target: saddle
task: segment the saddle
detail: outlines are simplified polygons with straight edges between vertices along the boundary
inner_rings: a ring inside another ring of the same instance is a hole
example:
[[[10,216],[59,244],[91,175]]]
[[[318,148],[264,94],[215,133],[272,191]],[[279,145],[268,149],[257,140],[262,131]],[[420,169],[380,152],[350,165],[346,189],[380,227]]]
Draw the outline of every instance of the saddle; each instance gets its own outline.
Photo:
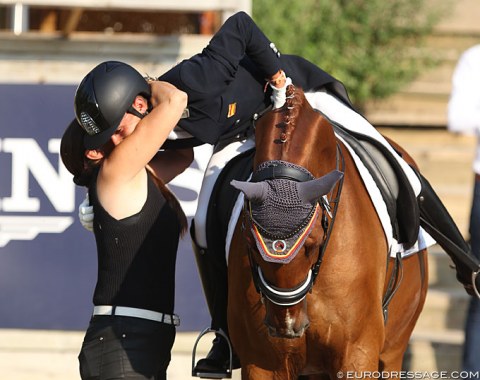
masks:
[[[415,244],[418,238],[420,223],[420,213],[417,199],[408,179],[396,160],[384,146],[372,138],[367,136],[348,131],[337,125],[334,125],[334,131],[346,141],[360,158],[372,176],[385,202],[392,226],[393,236],[398,242],[404,244],[405,248],[409,248]],[[207,212],[207,239],[208,247],[219,260],[225,260],[225,243],[228,226],[232,211],[240,191],[234,188],[229,184],[232,179],[243,181],[247,180],[252,171],[255,149],[251,149],[233,158],[225,167],[220,174],[213,189],[210,199]]]
[[[407,249],[414,245],[418,238],[420,223],[420,212],[417,198],[403,170],[400,166],[397,161],[383,145],[371,137],[348,131],[337,125],[334,125],[334,131],[347,142],[359,157],[372,176],[379,190],[386,205],[392,227],[393,237]]]

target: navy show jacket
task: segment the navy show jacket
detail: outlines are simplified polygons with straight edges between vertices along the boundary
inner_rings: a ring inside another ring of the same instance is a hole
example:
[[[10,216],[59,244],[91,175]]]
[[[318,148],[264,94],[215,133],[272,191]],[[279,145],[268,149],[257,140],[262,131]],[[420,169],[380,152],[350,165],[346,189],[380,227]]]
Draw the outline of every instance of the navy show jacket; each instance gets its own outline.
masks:
[[[239,12],[229,17],[202,52],[181,62],[157,79],[167,81],[188,94],[189,117],[180,120],[179,126],[195,137],[199,143],[216,144],[222,136],[231,132],[233,128],[251,119],[253,114],[260,112],[270,105],[271,88],[265,90],[266,80],[281,69],[291,78],[293,83],[306,91],[325,88],[347,104],[351,106],[344,86],[334,78],[310,62],[298,56],[280,54],[276,48],[245,12]]]

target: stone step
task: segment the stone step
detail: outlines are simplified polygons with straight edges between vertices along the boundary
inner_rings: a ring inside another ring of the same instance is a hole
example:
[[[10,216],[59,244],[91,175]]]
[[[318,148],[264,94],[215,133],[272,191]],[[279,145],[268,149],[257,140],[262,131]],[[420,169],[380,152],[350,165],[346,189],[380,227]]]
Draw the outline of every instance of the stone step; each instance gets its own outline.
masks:
[[[467,237],[474,176],[472,170],[476,141],[475,136],[455,135],[444,129],[415,129],[381,128],[380,132],[392,139],[405,148],[417,163],[421,171],[431,184],[449,212],[463,235]]]
[[[461,286],[458,288],[446,288],[442,289],[434,288],[429,289],[424,307],[415,327],[415,331],[421,332],[425,330],[437,331],[441,335],[444,331],[453,330],[462,330],[464,325],[466,313],[468,308],[470,297]]]
[[[436,127],[446,125],[446,105],[448,101],[448,95],[443,93],[403,93],[399,92],[386,99],[370,103],[366,106],[365,115],[370,122],[375,125],[396,126],[432,126]]]
[[[428,254],[429,278],[429,285],[432,287],[441,288],[464,289],[460,283],[456,278],[456,271],[453,262],[447,254],[437,245],[430,247]]]
[[[452,261],[439,246],[435,245],[429,251],[429,287],[425,304],[410,341],[404,360],[404,369],[409,371],[435,373],[442,371],[449,373],[460,371],[464,337],[464,325],[470,297],[465,291],[463,287],[456,279],[455,270],[451,268]]]
[[[404,358],[404,369],[410,371],[420,371],[431,372],[446,371],[448,372],[459,371],[461,367],[461,359],[464,336],[462,330],[450,330],[439,333],[438,331],[430,331],[425,329],[421,331],[415,331],[411,338],[407,351]]]

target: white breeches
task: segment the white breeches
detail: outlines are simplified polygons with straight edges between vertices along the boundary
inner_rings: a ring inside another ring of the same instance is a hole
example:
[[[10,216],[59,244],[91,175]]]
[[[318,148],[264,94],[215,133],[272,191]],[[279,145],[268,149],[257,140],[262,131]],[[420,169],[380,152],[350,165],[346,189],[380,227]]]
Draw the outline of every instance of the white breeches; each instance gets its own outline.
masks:
[[[221,171],[230,160],[240,154],[256,146],[253,135],[245,140],[233,142],[225,146],[216,146],[206,168],[201,187],[198,199],[197,207],[194,219],[195,231],[195,237],[198,245],[207,249],[206,229],[207,209],[211,194],[216,181]]]

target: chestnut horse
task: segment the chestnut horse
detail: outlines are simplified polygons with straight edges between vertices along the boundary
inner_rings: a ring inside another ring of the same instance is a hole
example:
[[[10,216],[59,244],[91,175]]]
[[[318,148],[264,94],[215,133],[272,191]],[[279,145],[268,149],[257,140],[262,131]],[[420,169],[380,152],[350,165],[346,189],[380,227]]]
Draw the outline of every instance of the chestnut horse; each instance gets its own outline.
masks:
[[[268,112],[257,122],[253,179],[249,182],[233,182],[245,195],[245,206],[234,231],[228,257],[228,322],[232,344],[242,364],[242,379],[336,379],[345,376],[368,377],[368,373],[380,374],[384,371],[401,371],[403,358],[409,339],[423,306],[427,290],[427,255],[426,249],[398,261],[390,257],[383,228],[354,162],[345,146],[335,135],[331,123],[309,105],[301,89],[289,86],[287,90],[288,99],[284,107]]]

